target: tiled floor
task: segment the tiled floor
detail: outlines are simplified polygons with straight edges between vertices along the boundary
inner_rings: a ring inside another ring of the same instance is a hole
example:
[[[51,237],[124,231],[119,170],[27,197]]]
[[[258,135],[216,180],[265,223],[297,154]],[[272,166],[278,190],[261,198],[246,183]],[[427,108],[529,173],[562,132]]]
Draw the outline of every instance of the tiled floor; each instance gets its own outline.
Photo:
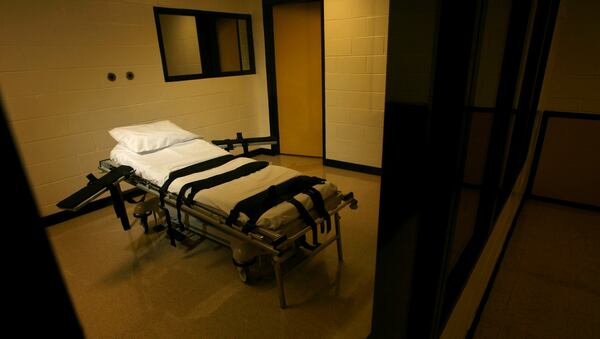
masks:
[[[600,338],[600,213],[531,200],[527,200],[524,205],[495,282],[476,331],[474,338]]]
[[[276,287],[272,273],[249,286],[240,282],[231,260],[231,252],[226,248],[205,240],[192,246],[171,247],[164,233],[144,235],[141,226],[135,225],[132,230],[124,233],[110,206],[87,215],[48,228],[48,234],[81,324],[88,338],[122,337],[157,338],[365,338],[370,332],[380,182],[379,177],[322,166],[320,159],[287,156],[271,157],[264,156],[266,160],[299,170],[309,175],[325,177],[344,191],[353,191],[359,202],[358,210],[345,209],[341,212],[345,261],[339,266],[335,246],[331,246],[309,261],[303,263],[285,277],[285,285],[289,308],[283,311],[279,307]]]

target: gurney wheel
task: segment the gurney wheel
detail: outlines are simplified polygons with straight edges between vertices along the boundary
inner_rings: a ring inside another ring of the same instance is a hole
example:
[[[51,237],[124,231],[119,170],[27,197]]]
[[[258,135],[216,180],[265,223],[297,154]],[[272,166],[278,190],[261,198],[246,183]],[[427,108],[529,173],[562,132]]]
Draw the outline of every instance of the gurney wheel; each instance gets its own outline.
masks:
[[[249,281],[249,268],[246,266],[242,267],[240,266],[236,267],[236,268],[238,272],[238,275],[240,279],[243,283],[248,283]]]

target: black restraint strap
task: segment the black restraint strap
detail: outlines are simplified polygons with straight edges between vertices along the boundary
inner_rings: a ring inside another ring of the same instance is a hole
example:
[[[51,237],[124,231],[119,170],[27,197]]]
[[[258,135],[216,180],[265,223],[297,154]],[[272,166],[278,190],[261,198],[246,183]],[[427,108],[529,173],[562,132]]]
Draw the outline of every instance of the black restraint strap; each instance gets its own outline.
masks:
[[[115,184],[111,184],[108,188],[113,202],[113,206],[115,213],[120,220],[123,228],[126,231],[130,229],[130,225],[124,201],[120,192],[119,188]]]
[[[166,216],[167,228],[167,232],[171,240],[171,245],[175,246],[175,231],[172,226],[169,210],[165,208],[165,203],[164,198],[168,192],[168,188],[172,182],[178,178],[199,172],[205,171],[222,165],[234,159],[233,155],[228,154],[222,156],[188,166],[172,172],[169,174],[169,178],[165,182],[159,191],[159,201],[161,209],[163,210]]]
[[[233,180],[250,174],[260,170],[268,166],[269,163],[265,161],[255,161],[243,165],[235,169],[228,172],[224,173],[202,180],[196,182],[192,185],[190,194],[188,194],[185,201],[188,206],[192,203],[195,196],[200,190],[210,188]]]
[[[325,180],[317,177],[301,176],[297,176],[277,185],[273,185],[261,192],[247,198],[237,203],[226,220],[226,224],[231,225],[238,219],[242,211],[249,219],[244,229],[245,231],[254,226],[260,216],[269,209],[282,202],[291,199],[297,194],[314,185],[322,183]]]
[[[313,187],[309,187],[304,192],[312,198],[313,205],[319,215],[324,219],[327,226],[327,232],[329,233],[331,230],[331,220],[330,216],[325,207],[325,204],[321,194],[318,190]],[[321,233],[324,233],[324,227],[321,223]]]
[[[210,188],[233,180],[250,174],[262,169],[268,166],[268,162],[264,161],[253,161],[228,172],[224,173],[208,178],[188,183],[182,187],[177,197],[176,208],[177,208],[178,218],[181,224],[181,213],[180,208],[184,201],[184,196],[186,205],[191,205],[196,194],[201,190]],[[185,197],[185,193],[189,190],[191,190],[189,194]]]
[[[168,188],[173,181],[181,177],[186,176],[191,174],[208,170],[222,165],[234,159],[236,157],[230,154],[222,156],[188,166],[177,170],[170,173],[168,180],[164,183],[160,189],[160,194],[162,198],[168,192]]]
[[[288,202],[295,206],[295,207],[299,213],[301,218],[305,223],[311,227],[313,240],[313,245],[318,245],[317,226],[314,220],[310,215],[304,206],[304,205],[294,198],[290,199],[286,201]]]

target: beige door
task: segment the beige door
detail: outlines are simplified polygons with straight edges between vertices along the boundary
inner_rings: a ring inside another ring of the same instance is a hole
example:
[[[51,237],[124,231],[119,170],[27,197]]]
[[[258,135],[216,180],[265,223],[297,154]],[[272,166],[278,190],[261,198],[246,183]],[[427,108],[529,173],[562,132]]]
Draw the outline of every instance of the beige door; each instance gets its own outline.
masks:
[[[275,57],[279,128],[281,153],[287,154],[322,157],[322,95],[321,50],[321,19],[320,4],[315,2],[275,5],[273,11]]]

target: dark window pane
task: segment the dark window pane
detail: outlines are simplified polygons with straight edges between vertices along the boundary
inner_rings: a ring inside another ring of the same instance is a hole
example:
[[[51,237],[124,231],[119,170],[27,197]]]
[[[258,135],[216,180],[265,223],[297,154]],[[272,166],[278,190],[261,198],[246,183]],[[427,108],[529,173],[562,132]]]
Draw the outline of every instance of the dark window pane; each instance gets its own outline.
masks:
[[[212,77],[231,76],[255,73],[252,37],[251,16],[246,14],[239,14],[168,8],[154,7],[155,18],[165,81],[178,81]]]
[[[238,30],[240,54],[241,56],[242,70],[250,70],[250,63],[249,52],[248,39],[247,20],[243,19],[238,19]]]
[[[473,105],[479,107],[495,107],[498,87],[501,71],[511,6],[510,1],[502,0],[491,0],[489,1],[481,38],[481,48],[474,92]]]
[[[196,26],[196,20],[195,16],[162,14],[159,15],[168,75],[173,76],[177,75],[198,74],[202,74],[202,66],[200,56],[199,43]]]
[[[232,18],[218,18],[215,23],[216,25],[216,29],[219,54],[220,71],[225,72],[240,71],[241,69],[240,51],[238,41],[237,20]]]

